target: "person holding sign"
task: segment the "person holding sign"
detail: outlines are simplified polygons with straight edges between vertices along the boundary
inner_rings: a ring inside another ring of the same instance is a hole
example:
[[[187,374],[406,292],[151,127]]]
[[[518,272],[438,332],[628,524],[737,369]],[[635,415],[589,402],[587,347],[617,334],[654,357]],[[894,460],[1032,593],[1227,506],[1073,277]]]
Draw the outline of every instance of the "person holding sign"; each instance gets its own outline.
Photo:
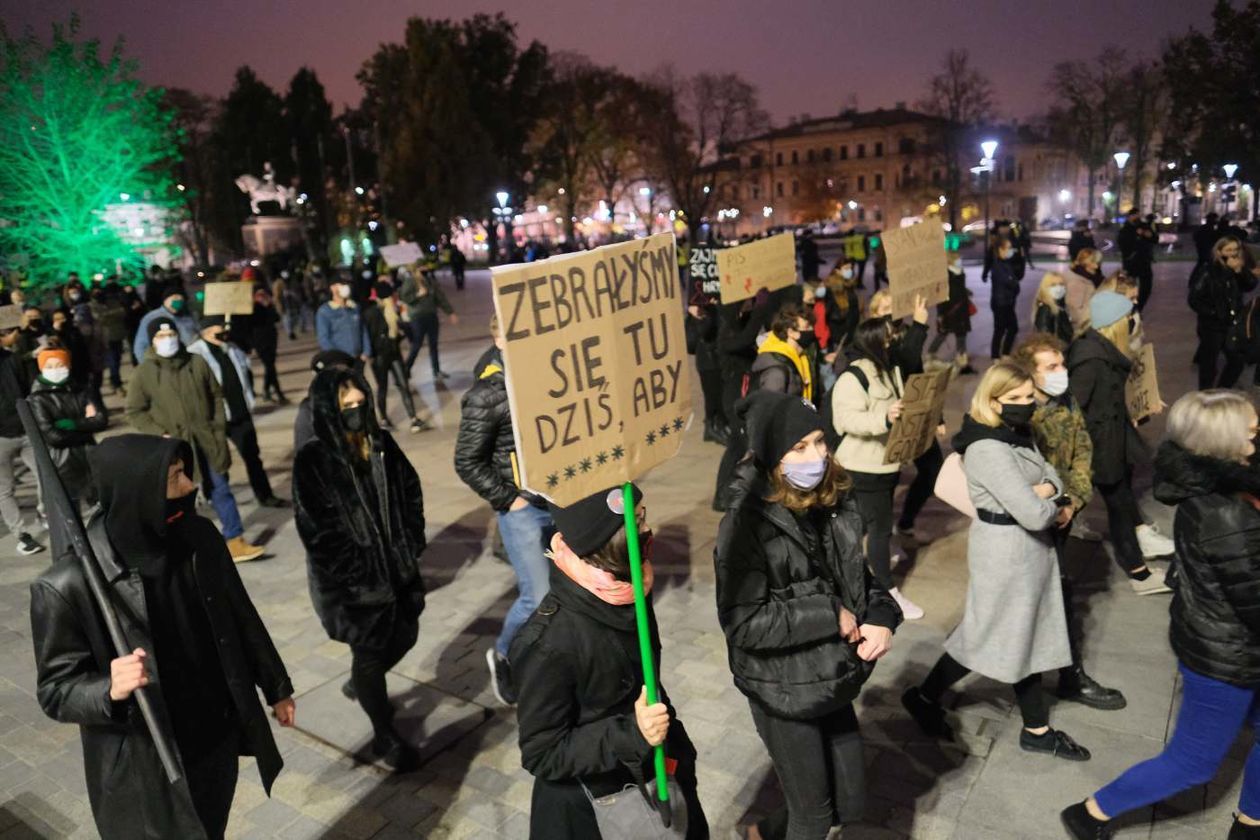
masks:
[[[536,840],[588,840],[602,836],[592,800],[621,793],[626,785],[641,785],[652,778],[653,747],[664,743],[671,775],[670,798],[676,827],[685,819],[686,832],[662,836],[704,840],[710,833],[697,793],[695,749],[662,686],[657,704],[647,704],[636,624],[623,490],[619,487],[602,490],[566,507],[550,506],[557,531],[550,540],[550,591],[511,643],[510,658],[519,695],[517,710],[522,766],[535,777],[530,813],[530,836]],[[652,588],[651,534],[640,488],[634,487],[645,591]],[[659,673],[660,643],[654,612],[648,600],[652,655]]]
[[[800,398],[762,390],[741,401],[738,411],[749,436],[751,455],[737,467],[731,504],[721,523],[715,553],[718,617],[728,643],[729,661],[736,687],[749,699],[753,720],[779,776],[787,807],[748,830],[748,837],[823,840],[834,824],[847,824],[861,819],[865,796],[863,747],[853,703],[878,660],[887,652],[902,613],[883,585],[869,573],[862,549],[863,522],[852,495],[850,477],[826,448],[821,415]]]
[[[1050,534],[1062,507],[1070,503],[1060,477],[1036,449],[1030,425],[1036,407],[1034,378],[1022,365],[1000,360],[984,373],[952,448],[963,456],[969,494],[978,514],[970,526],[968,545],[969,584],[963,619],[946,640],[944,653],[920,686],[908,688],[902,697],[903,705],[926,734],[952,741],[953,731],[939,702],[944,692],[973,671],[1012,686],[1024,722],[1018,741],[1021,749],[1076,761],[1089,760],[1091,753],[1063,732],[1051,728],[1041,673],[1072,664],[1057,561]]]

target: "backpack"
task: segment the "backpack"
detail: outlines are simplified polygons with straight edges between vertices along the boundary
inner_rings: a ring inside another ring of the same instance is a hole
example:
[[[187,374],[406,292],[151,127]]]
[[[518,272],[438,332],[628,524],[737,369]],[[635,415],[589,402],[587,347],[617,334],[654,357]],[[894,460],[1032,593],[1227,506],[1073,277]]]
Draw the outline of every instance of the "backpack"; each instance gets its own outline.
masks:
[[[868,377],[862,369],[855,365],[849,365],[837,378],[825,395],[819,410],[820,416],[824,425],[824,438],[830,450],[833,454],[837,451],[845,436],[835,429],[832,405],[832,395],[841,378],[846,374],[852,374],[864,392],[868,392],[870,383]]]
[[[747,397],[752,392],[759,389],[756,383],[757,377],[751,370],[744,372],[742,377],[740,394],[741,398]],[[775,362],[780,367],[789,370],[789,377],[791,374],[792,363],[786,359],[782,362]],[[779,356],[780,360],[784,358],[780,354],[772,353],[769,355]]]

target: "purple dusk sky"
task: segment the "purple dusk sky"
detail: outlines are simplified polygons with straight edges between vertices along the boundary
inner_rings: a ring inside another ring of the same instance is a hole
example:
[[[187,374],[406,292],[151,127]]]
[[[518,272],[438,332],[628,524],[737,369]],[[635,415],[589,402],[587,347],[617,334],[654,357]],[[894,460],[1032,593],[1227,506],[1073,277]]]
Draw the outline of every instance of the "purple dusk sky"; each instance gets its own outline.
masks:
[[[380,43],[400,40],[408,16],[462,18],[478,11],[507,11],[523,40],[538,39],[554,50],[578,51],[637,75],[671,62],[681,71],[737,71],[757,86],[763,103],[778,124],[805,112],[817,117],[833,113],[853,93],[861,109],[915,102],[948,47],[964,47],[994,83],[1002,115],[1023,118],[1044,109],[1046,75],[1057,61],[1093,57],[1105,43],[1118,43],[1136,55],[1155,56],[1165,38],[1191,27],[1210,29],[1212,0],[789,0],[777,4],[758,0],[626,0],[596,3],[573,0],[463,0],[289,0],[76,0],[7,0],[2,18],[12,32],[31,26],[40,34],[78,7],[87,33],[109,41],[122,34],[146,81],[219,95],[226,93],[237,66],[250,63],[264,80],[281,91],[300,65],[316,69],[337,111],[360,100],[354,74]]]

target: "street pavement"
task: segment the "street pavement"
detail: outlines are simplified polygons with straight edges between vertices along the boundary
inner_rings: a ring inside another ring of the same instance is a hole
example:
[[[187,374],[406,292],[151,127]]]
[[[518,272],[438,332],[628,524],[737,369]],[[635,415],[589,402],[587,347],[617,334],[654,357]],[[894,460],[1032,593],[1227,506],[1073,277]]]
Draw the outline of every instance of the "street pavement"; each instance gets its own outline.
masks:
[[[274,730],[286,764],[268,800],[251,760],[245,758],[227,835],[238,838],[526,838],[532,779],[520,766],[514,711],[495,703],[483,659],[515,594],[510,568],[493,555],[494,515],[457,478],[451,465],[461,394],[471,383],[471,365],[488,344],[489,274],[473,270],[465,292],[449,291],[461,323],[443,327],[443,365],[453,376],[445,387],[434,387],[422,354],[415,370],[420,400],[438,428],[425,434],[395,433],[422,477],[429,541],[422,565],[430,591],[417,647],[395,667],[390,686],[425,740],[426,763],[418,773],[393,777],[357,757],[367,732],[362,712],[337,691],[350,669],[349,650],[327,638],[310,608],[303,552],[289,512],[257,508],[239,467],[231,471],[250,539],[268,546],[267,558],[240,567],[240,573],[282,655],[296,688],[298,730]],[[961,613],[967,579],[965,519],[934,499],[921,516],[907,562],[898,567],[903,592],[926,609],[925,619],[904,625],[858,701],[869,765],[867,822],[845,829],[843,838],[999,840],[1064,837],[1056,814],[1136,762],[1155,755],[1170,735],[1179,696],[1174,659],[1167,644],[1168,596],[1140,597],[1133,593],[1102,547],[1073,542],[1070,563],[1079,580],[1088,671],[1125,692],[1129,708],[1109,713],[1058,702],[1051,720],[1093,751],[1093,760],[1082,765],[1023,753],[1018,747],[1019,718],[1006,688],[974,676],[949,697],[962,732],[958,746],[937,744],[921,736],[898,704],[902,689],[922,679]],[[687,430],[681,454],[644,480],[648,513],[656,533],[656,608],[663,640],[663,679],[699,751],[700,794],[715,837],[725,838],[781,800],[774,773],[752,725],[747,703],[732,684],[716,615],[712,554],[719,517],[709,506],[720,448],[702,442],[699,422]],[[94,837],[76,728],[47,720],[35,701],[27,584],[49,561],[48,553],[19,558],[6,537],[0,543],[0,838]],[[1214,782],[1122,820],[1121,838],[1223,838],[1228,830],[1249,738],[1242,737]],[[1184,305],[1188,262],[1158,265],[1155,292],[1143,322],[1157,349],[1162,391],[1168,403],[1192,385],[1193,319]],[[279,495],[289,496],[294,406],[260,410],[257,421],[265,461]],[[282,341],[281,380],[294,403],[305,392],[313,340]],[[977,364],[987,364],[988,289],[974,266],[967,269],[978,309],[970,345]],[[951,383],[945,420],[956,430],[976,377]],[[1042,267],[1025,278],[1019,313],[1024,325]],[[1143,508],[1170,535],[1170,512],[1144,495]],[[1163,424],[1159,418],[1142,429],[1147,440],[1157,441]],[[1099,530],[1106,520],[1094,504],[1086,513]],[[403,420],[396,393],[390,395],[393,422]],[[30,484],[21,488],[24,507],[34,507]],[[1139,472],[1139,487],[1149,486],[1149,473]]]

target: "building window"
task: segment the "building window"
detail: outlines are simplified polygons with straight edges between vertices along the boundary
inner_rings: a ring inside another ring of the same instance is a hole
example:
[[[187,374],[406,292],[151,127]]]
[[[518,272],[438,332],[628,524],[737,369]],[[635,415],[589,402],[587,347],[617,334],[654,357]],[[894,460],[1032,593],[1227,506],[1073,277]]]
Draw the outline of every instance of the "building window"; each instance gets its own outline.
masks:
[[[874,148],[874,157],[882,157],[884,152],[883,145],[883,141],[879,142],[876,142]]]
[[[859,143],[856,147],[856,157],[860,159],[865,158],[865,144]]]
[[[880,172],[874,175],[874,190],[878,192],[883,190],[883,176]]]
[[[758,153],[751,156],[749,164],[749,168],[760,168],[762,164],[762,155]]]
[[[797,151],[794,149],[791,153],[791,163],[794,165],[798,164],[799,160]]]
[[[866,212],[865,208],[858,208],[858,221],[866,221]]]
[[[1008,182],[1015,181],[1015,168],[1016,162],[1014,156],[1007,156],[1004,160],[1004,167],[1003,180]]]
[[[783,182],[776,182],[776,193],[778,197],[784,197],[784,187]]]
[[[875,221],[882,222],[883,220],[882,210],[877,208],[874,212]]]
[[[776,152],[775,159],[776,166],[783,166],[783,156],[782,152]]]
[[[822,149],[822,160],[825,162],[831,162],[832,158],[832,151],[830,147]]]
[[[860,193],[864,192],[865,188],[865,176],[860,174],[857,178],[857,192]]]
[[[1024,179],[1024,168],[1022,163],[1019,163],[1017,169],[1017,180],[1022,182]]]
[[[760,191],[759,186],[753,186],[751,189],[751,197],[755,200],[760,198]]]
[[[791,192],[793,196],[797,196],[799,193],[799,182],[795,180],[792,183]]]
[[[916,141],[912,138],[900,138],[898,146],[898,150],[900,154],[914,154],[916,150]]]
[[[840,160],[848,160],[848,146],[843,144],[840,148]]]

